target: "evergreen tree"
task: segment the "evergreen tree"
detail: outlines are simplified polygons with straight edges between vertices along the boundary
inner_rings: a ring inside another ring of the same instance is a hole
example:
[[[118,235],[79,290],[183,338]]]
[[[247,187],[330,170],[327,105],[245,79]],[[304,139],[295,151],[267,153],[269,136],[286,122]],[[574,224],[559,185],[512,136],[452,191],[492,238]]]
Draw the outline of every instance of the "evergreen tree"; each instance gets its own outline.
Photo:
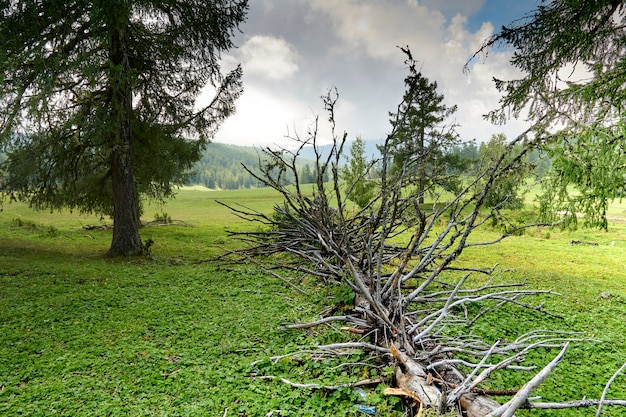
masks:
[[[357,137],[352,143],[349,150],[350,155],[345,166],[341,168],[340,175],[342,180],[347,188],[347,198],[357,204],[358,208],[363,208],[371,201],[374,196],[376,184],[373,180],[369,178],[370,171],[372,167],[372,163],[368,161],[365,152],[365,145],[362,137]]]
[[[196,0],[134,1],[130,0],[24,1],[7,0],[0,3],[0,143],[8,153],[6,188],[15,196],[30,202],[33,207],[54,209],[66,207],[112,215],[114,224],[110,255],[134,255],[144,250],[139,234],[140,194],[160,199],[172,195],[172,185],[183,181],[187,171],[223,120],[234,111],[234,102],[242,91],[240,67],[223,76],[218,62],[220,53],[232,47],[232,35],[246,16],[247,0]],[[216,90],[213,100],[199,109],[195,108],[197,96],[208,83]]]
[[[623,196],[626,179],[626,144],[624,110],[626,99],[626,55],[623,47],[626,43],[626,31],[623,23],[626,18],[626,3],[618,0],[556,0],[541,2],[537,9],[512,23],[487,40],[475,56],[494,46],[503,45],[516,49],[511,62],[523,75],[514,80],[496,80],[496,85],[504,94],[500,108],[490,113],[491,120],[504,123],[509,114],[518,115],[526,109],[534,122],[536,144],[547,148],[556,160],[544,184],[546,191],[542,200],[544,214],[553,214],[559,210],[585,213],[589,224],[606,228],[605,210],[611,200]]]
[[[465,173],[472,169],[478,160],[479,158],[479,147],[473,142],[466,142],[455,146],[450,150],[451,155],[450,159],[460,161],[450,168],[451,172],[457,174]]]
[[[530,174],[530,166],[526,157],[524,157],[509,170],[505,172],[495,180],[488,193],[485,199],[485,206],[490,208],[517,209],[523,208],[524,202],[524,197],[526,193],[525,182]],[[478,155],[478,160],[476,165],[479,175],[489,170],[502,155],[506,154],[503,165],[509,164],[515,155],[519,153],[521,145],[517,145],[515,150],[507,150],[507,137],[503,134],[492,135],[490,142],[480,144]],[[479,190],[485,187],[485,179],[484,177],[483,180],[478,182],[477,187]]]
[[[395,114],[391,113],[391,123],[395,131],[394,137],[389,152],[393,157],[392,166],[392,179],[402,177],[409,182],[418,186],[420,203],[424,203],[424,195],[427,189],[432,190],[434,186],[441,186],[449,189],[452,185],[451,178],[447,173],[452,162],[449,158],[451,148],[459,143],[458,135],[455,130],[457,124],[451,123],[444,123],[457,111],[457,105],[449,107],[444,104],[444,95],[439,93],[437,83],[429,80],[416,70],[415,62],[408,53],[407,63],[410,71],[405,81],[406,90],[403,103]]]
[[[302,167],[300,171],[299,177],[300,183],[305,184],[311,184],[315,182],[315,178],[312,171],[310,163],[305,163]]]
[[[562,137],[557,144],[549,145],[548,154],[552,162],[551,168],[541,182],[543,193],[538,197],[540,211],[543,218],[554,221],[560,216],[555,209],[572,214],[577,213],[583,214],[585,224],[607,229],[608,223],[606,216],[610,200],[626,197],[626,157],[624,135],[626,135],[626,124],[621,120],[617,125],[609,128],[598,128],[575,135]],[[578,221],[576,214],[567,218],[566,225],[576,225]]]

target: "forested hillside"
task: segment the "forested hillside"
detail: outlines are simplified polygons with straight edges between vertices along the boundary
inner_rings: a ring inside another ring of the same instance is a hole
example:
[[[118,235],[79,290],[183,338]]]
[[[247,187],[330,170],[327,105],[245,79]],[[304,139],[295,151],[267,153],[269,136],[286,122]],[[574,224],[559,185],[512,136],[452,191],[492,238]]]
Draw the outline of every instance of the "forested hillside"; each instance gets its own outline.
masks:
[[[213,189],[229,189],[252,188],[263,186],[243,168],[243,165],[255,170],[264,156],[261,148],[231,145],[220,143],[210,143],[204,152],[202,157],[195,165],[186,185],[200,185]],[[315,172],[313,160],[315,156],[312,149],[304,148],[298,159],[300,182],[304,184],[313,182]],[[467,161],[464,170],[470,170],[474,162],[478,159],[480,147],[473,143],[464,143],[460,146],[455,147],[451,152],[459,158]],[[378,145],[377,141],[366,141],[366,155],[368,159],[379,156],[376,146]],[[550,165],[549,160],[545,159],[540,161],[537,173],[542,176]],[[528,156],[531,162],[540,158],[539,152],[535,151]],[[329,151],[322,148],[323,153]]]
[[[259,161],[264,159],[264,154],[260,148],[230,145],[219,143],[210,143],[201,158],[194,166],[192,175],[188,181],[187,185],[198,184],[213,189],[230,189],[251,188],[263,186],[253,176],[244,169],[243,165],[254,170],[259,166]],[[306,184],[314,181],[314,170],[312,161],[299,158],[299,170],[300,182]]]
[[[258,182],[248,173],[243,169],[242,164],[251,167],[257,166],[261,153],[260,149],[252,147],[245,147],[229,145],[218,143],[210,143],[204,153],[202,157],[195,165],[193,169],[194,173],[189,180],[189,184],[199,184],[212,189],[230,189],[247,188],[259,186]]]
[[[259,163],[259,158],[263,158],[263,154],[260,148],[231,145],[219,143],[210,143],[205,150],[201,159],[196,163],[186,185],[200,185],[213,189],[236,189],[261,187],[260,183],[243,168],[242,164],[255,170]],[[299,174],[301,183],[312,183],[314,179],[314,154],[312,150],[304,149],[299,158]],[[466,143],[452,151],[460,158],[470,161],[478,160],[479,147],[474,144]],[[366,145],[367,158],[378,157],[376,147],[377,141],[367,141]],[[541,177],[551,164],[546,158],[539,165],[538,173]],[[529,157],[530,161],[534,161],[541,156],[535,150]],[[6,155],[0,152],[0,164],[6,159]]]

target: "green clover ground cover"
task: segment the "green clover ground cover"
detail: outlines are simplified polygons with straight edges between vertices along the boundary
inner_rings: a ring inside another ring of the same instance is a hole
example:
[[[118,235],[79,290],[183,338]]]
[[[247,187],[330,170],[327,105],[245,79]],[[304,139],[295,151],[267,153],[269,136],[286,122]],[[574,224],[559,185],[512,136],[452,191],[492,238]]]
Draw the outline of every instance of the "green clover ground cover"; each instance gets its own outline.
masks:
[[[403,416],[398,398],[381,395],[385,385],[369,390],[365,400],[348,388],[330,391],[293,388],[277,380],[263,379],[258,375],[273,375],[297,382],[330,385],[381,376],[389,382],[390,370],[374,362],[364,365],[365,355],[356,354],[340,359],[324,358],[317,361],[307,354],[272,362],[268,358],[324,343],[347,340],[348,335],[331,326],[305,331],[280,331],[280,324],[317,318],[324,305],[343,298],[341,290],[321,286],[313,280],[298,283],[309,293],[304,295],[252,265],[231,265],[209,260],[219,253],[214,244],[231,245],[225,230],[256,227],[239,219],[214,202],[215,198],[231,203],[241,202],[268,213],[277,199],[275,194],[260,190],[238,192],[182,191],[176,200],[164,207],[147,206],[145,219],[152,220],[152,213],[165,211],[173,219],[185,221],[187,226],[148,227],[142,230],[143,239],[153,238],[153,259],[110,260],[103,257],[109,243],[110,230],[84,230],[82,225],[103,223],[99,219],[68,213],[35,213],[18,204],[5,204],[0,215],[0,415],[51,416],[358,416],[354,403],[376,404],[379,416]],[[609,233],[584,231],[572,233],[539,230],[507,240],[501,245],[465,253],[464,262],[481,266],[498,263],[505,268],[516,268],[510,279],[527,279],[532,287],[551,288],[564,295],[546,299],[548,308],[564,318],[547,318],[510,308],[479,322],[476,330],[491,338],[512,337],[535,327],[582,331],[595,342],[574,343],[563,362],[537,393],[547,401],[599,397],[607,380],[626,359],[626,223],[614,223]],[[521,384],[533,374],[518,375],[502,373],[488,383],[495,388]],[[595,409],[519,413],[536,416],[593,416]],[[615,381],[608,397],[625,397],[626,375]],[[540,351],[529,356],[540,365],[547,363],[555,352]],[[626,409],[606,409],[609,416],[626,416]],[[595,241],[600,245],[570,245],[570,240]]]
[[[211,244],[227,242],[225,228],[243,226],[201,192],[183,195],[173,218],[191,220],[189,226],[147,227],[142,236],[154,239],[153,259],[113,260],[102,257],[110,240],[110,230],[82,230],[81,225],[98,224],[101,220],[63,213],[34,213],[20,205],[6,205],[0,216],[0,415],[55,416],[214,416],[319,415],[353,415],[358,395],[347,389],[330,392],[295,389],[279,381],[253,377],[266,371],[299,382],[349,382],[359,378],[336,367],[339,361],[303,362],[286,359],[274,364],[267,358],[332,340],[334,331],[298,332],[279,330],[281,323],[314,318],[330,292],[311,283],[306,296],[252,266],[224,264],[210,261],[218,252]],[[180,216],[201,201],[215,212],[203,210],[209,221]],[[260,209],[271,209],[262,194],[256,201]],[[384,401],[380,410],[398,403],[393,399]],[[382,401],[379,396],[371,396],[370,402]]]
[[[297,344],[308,344],[304,333],[278,331],[279,324],[304,314],[312,307],[304,298],[294,294],[281,282],[246,266],[222,269],[213,266],[180,264],[174,266],[155,262],[113,262],[102,259],[61,258],[55,263],[48,257],[42,262],[36,260],[37,252],[29,251],[32,261],[27,267],[11,266],[4,262],[0,273],[2,308],[0,312],[0,415],[48,416],[53,415],[168,415],[223,415],[228,407],[228,415],[265,415],[273,409],[295,408],[293,414],[310,415],[306,394],[273,381],[250,378],[251,362],[278,353],[295,350]],[[343,395],[343,402],[349,401],[349,392]],[[328,403],[325,407],[327,411],[336,405]]]

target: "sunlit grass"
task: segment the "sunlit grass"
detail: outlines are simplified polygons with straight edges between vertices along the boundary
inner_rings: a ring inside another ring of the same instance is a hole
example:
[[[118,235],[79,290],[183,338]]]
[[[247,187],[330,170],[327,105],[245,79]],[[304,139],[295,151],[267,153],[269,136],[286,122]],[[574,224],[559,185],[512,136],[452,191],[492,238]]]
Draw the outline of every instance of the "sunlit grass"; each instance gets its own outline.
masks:
[[[274,411],[275,415],[357,415],[352,405],[360,399],[348,389],[332,393],[288,388],[285,384],[250,377],[251,372],[284,376],[298,382],[336,383],[381,374],[389,378],[388,370],[371,371],[363,367],[343,367],[309,360],[269,362],[267,357],[347,336],[335,329],[288,332],[277,329],[282,323],[315,318],[325,304],[334,300],[334,288],[326,288],[311,279],[300,284],[310,293],[306,296],[250,265],[228,265],[216,258],[222,246],[233,248],[227,232],[258,227],[234,215],[217,201],[270,213],[281,196],[268,189],[225,191],[184,189],[167,205],[145,204],[143,222],[149,222],[162,213],[183,224],[142,227],[142,239],[153,239],[152,259],[107,259],[104,255],[110,243],[111,230],[88,229],[83,226],[110,224],[110,219],[67,212],[34,212],[21,203],[5,203],[0,214],[0,415],[103,415],[265,416]],[[619,217],[611,220],[608,232],[585,229],[571,232],[545,228],[528,230],[524,235],[511,237],[498,245],[467,250],[460,260],[466,265],[499,267],[513,270],[501,278],[511,281],[527,281],[530,287],[550,289],[563,295],[546,298],[546,308],[562,318],[523,314],[513,307],[479,322],[476,330],[491,338],[514,338],[521,331],[542,327],[554,330],[580,330],[595,341],[575,343],[555,374],[536,392],[547,400],[599,397],[608,378],[626,359],[626,223],[621,216],[626,206],[617,202],[610,211]],[[379,416],[402,415],[396,400],[382,395],[382,387],[370,392],[367,402],[378,406]],[[505,374],[492,378],[491,387],[521,384],[531,373],[520,376]],[[593,416],[595,409],[560,412],[531,412],[538,416]],[[621,398],[626,390],[626,378],[618,378],[608,396]],[[496,237],[497,230],[486,228],[472,238],[486,240]],[[530,356],[540,364],[550,360],[552,352],[543,351]],[[612,409],[604,415],[626,416],[624,409]]]

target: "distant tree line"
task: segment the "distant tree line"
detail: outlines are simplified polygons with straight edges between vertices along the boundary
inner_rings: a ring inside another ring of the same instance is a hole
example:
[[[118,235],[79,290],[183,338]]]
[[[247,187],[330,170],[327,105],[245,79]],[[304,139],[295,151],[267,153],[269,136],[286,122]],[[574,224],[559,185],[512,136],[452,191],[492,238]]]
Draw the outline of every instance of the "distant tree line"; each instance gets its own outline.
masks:
[[[260,161],[264,160],[263,152],[258,148],[252,147],[230,145],[218,143],[210,143],[201,158],[194,166],[186,185],[201,185],[208,188],[229,190],[262,187],[263,185],[251,174],[244,169],[244,165],[252,170],[260,165]],[[298,162],[299,183],[306,184],[314,183],[316,176],[313,161],[302,160]],[[284,179],[287,182],[293,181],[293,174],[289,173]]]
[[[201,158],[194,166],[192,170],[192,174],[188,180],[188,185],[197,184],[213,189],[228,189],[251,188],[259,185],[257,181],[243,169],[242,164],[252,166],[258,164],[259,156],[257,149],[250,147],[243,147],[228,145],[217,143],[212,143],[208,145]]]
[[[262,154],[258,148],[217,143],[210,143],[200,159],[193,167],[185,185],[201,185],[208,188],[229,190],[262,187],[262,184],[243,168],[242,164],[248,167],[256,167]],[[453,147],[449,153],[449,158],[459,161],[449,168],[449,174],[458,175],[474,168],[480,159],[481,148],[485,152],[486,144],[477,144],[473,142],[465,142]],[[309,184],[314,183],[316,176],[314,161],[304,159],[298,162],[298,171],[300,184]],[[537,169],[536,173],[539,177],[543,177],[550,167],[550,159],[543,157],[535,150],[529,156],[529,162],[536,163]],[[376,178],[376,166],[369,166],[367,178],[372,179]],[[355,160],[355,155],[347,156],[348,160],[346,165]],[[6,160],[6,155],[0,152],[0,164]],[[364,195],[364,190],[355,190],[355,195]],[[363,147],[363,141],[358,137],[359,146]],[[293,180],[290,173],[286,181]],[[0,178],[2,171],[0,167]],[[365,148],[361,152],[365,153]]]
[[[463,185],[482,175],[505,151],[509,141],[504,134],[492,135],[489,141],[478,144],[474,141],[466,142],[459,141],[455,144],[440,148],[437,152],[431,152],[431,155],[436,155],[436,159],[428,159],[427,155],[402,154],[401,158],[415,158],[418,162],[413,165],[424,164],[423,174],[424,181],[417,176],[411,176],[406,162],[397,163],[400,159],[395,154],[390,162],[392,165],[391,174],[398,173],[408,182],[403,187],[415,185],[419,182],[430,184],[427,189],[419,192],[422,202],[426,190],[431,198],[436,194],[443,192],[457,193]],[[486,206],[513,209],[523,208],[525,194],[528,190],[527,184],[530,179],[542,179],[550,170],[552,162],[547,153],[538,149],[533,149],[526,154],[517,170],[512,171],[507,175],[501,177],[497,183],[492,186],[486,201]],[[363,140],[358,137],[352,143],[346,156],[347,160],[341,170],[342,180],[348,188],[346,197],[362,208],[369,204],[377,192],[377,180],[381,177],[382,159],[367,159]],[[475,186],[484,186],[479,180]],[[392,174],[391,181],[396,182]],[[395,147],[390,153],[392,153],[396,151]]]

